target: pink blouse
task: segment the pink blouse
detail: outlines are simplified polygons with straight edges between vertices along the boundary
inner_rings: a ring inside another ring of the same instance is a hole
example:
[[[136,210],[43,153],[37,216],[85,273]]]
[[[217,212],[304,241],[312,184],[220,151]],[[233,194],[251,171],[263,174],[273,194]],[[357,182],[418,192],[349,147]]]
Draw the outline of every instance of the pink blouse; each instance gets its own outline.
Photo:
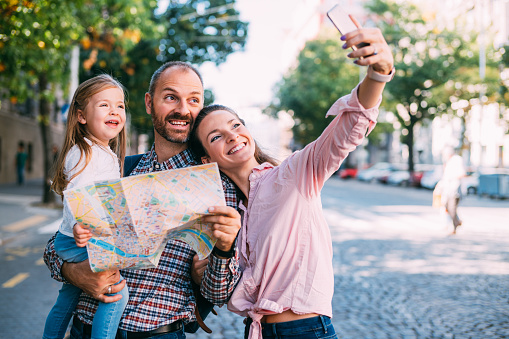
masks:
[[[250,316],[253,320],[248,338],[262,338],[260,320],[264,315],[281,313],[289,309],[298,314],[316,313],[332,317],[332,300],[334,285],[332,258],[333,253],[330,232],[322,211],[320,192],[325,182],[339,167],[348,154],[358,146],[375,125],[381,98],[375,107],[368,109],[362,107],[357,98],[357,86],[350,94],[338,99],[328,111],[327,115],[337,115],[318,139],[308,145],[304,149],[293,154],[276,167],[266,163],[255,168],[250,176],[250,190],[247,209],[241,202],[240,206],[243,211],[243,219],[238,241],[240,264],[243,271],[241,279],[228,304],[229,310],[243,316]]]

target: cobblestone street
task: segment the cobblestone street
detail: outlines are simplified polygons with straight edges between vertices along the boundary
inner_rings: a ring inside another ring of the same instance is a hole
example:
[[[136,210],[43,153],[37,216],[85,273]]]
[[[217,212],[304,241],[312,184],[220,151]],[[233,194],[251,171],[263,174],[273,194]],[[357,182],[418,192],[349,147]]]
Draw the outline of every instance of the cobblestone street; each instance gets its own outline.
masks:
[[[400,188],[385,187],[378,193],[379,187],[329,180],[322,195],[325,213],[331,229],[334,248],[335,292],[333,302],[333,323],[340,338],[509,338],[509,291],[508,287],[509,259],[509,205],[507,201],[490,202],[501,208],[484,208],[477,197],[468,197],[460,206],[459,212],[465,221],[456,236],[449,236],[450,229],[444,215],[430,206],[431,193],[427,191],[410,191],[412,195],[399,202],[389,195],[385,203],[378,194],[382,196]],[[219,317],[210,316],[206,321],[213,331],[210,336],[201,331],[187,338],[242,338],[243,328],[242,317],[229,313],[224,306],[219,311]],[[369,199],[357,200],[350,189],[355,189],[361,197],[364,190],[370,190],[370,198],[378,204],[372,204]]]
[[[463,221],[457,235],[451,237],[452,226],[443,213],[431,207],[432,193],[426,190],[366,184],[355,181],[343,181],[333,178],[326,183],[322,193],[322,201],[326,218],[330,226],[334,252],[335,293],[333,300],[333,323],[340,338],[483,338],[509,338],[509,201],[470,196],[461,201],[458,212]],[[52,280],[41,258],[42,252],[47,240],[54,232],[60,213],[27,206],[36,197],[20,191],[18,196],[5,189],[0,196],[0,209],[3,219],[0,223],[0,235],[3,242],[0,248],[2,287],[0,291],[0,338],[32,339],[41,337],[45,319],[56,297],[60,284]],[[190,339],[243,339],[243,319],[224,308],[218,309],[219,317],[209,316],[205,321],[214,332],[209,335],[202,331],[186,336]]]

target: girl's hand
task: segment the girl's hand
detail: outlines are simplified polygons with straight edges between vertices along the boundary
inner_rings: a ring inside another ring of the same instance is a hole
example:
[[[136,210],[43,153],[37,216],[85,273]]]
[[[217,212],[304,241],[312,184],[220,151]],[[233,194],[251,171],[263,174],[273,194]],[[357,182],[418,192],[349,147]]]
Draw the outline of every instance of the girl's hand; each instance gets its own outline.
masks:
[[[239,213],[234,208],[226,206],[214,206],[209,208],[209,212],[213,215],[206,215],[202,217],[202,222],[212,224],[213,236],[217,239],[216,246],[218,249],[226,252],[230,250],[232,247],[238,232],[241,226],[241,218]]]
[[[75,241],[78,247],[85,247],[92,235],[91,231],[87,229],[82,225],[78,223],[76,223],[73,228],[73,233]]]
[[[349,48],[357,45],[363,42],[371,44],[351,52],[346,56],[356,59],[354,62],[358,65],[366,66],[371,65],[374,71],[383,74],[389,74],[394,66],[394,60],[390,49],[379,28],[363,28],[354,17],[350,15],[350,17],[358,29],[346,34],[340,38],[345,41],[343,48]]]

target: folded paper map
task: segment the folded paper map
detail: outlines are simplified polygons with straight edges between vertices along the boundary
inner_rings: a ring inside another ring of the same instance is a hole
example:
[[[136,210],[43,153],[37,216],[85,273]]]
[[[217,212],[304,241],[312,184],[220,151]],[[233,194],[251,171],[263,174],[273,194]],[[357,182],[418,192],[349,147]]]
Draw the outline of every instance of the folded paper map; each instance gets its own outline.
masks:
[[[201,216],[207,213],[209,206],[225,206],[225,198],[217,165],[213,163],[204,165],[138,175],[113,180],[98,182],[85,186],[64,191],[64,195],[77,221],[92,230],[93,238],[89,240],[87,247],[91,269],[96,272],[112,269],[139,269],[156,267],[168,240],[175,238],[189,244],[201,259],[209,255],[216,241],[212,236],[211,225],[201,223]]]

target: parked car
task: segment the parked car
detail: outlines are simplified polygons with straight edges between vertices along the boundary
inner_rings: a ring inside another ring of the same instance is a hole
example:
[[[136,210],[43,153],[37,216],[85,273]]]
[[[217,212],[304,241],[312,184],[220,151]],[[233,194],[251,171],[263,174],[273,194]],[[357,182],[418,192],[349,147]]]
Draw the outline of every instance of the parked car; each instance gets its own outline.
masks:
[[[478,190],[479,182],[479,172],[467,169],[467,175],[461,179],[461,184],[460,188],[462,194],[466,195],[473,194],[477,194]],[[441,165],[437,165],[436,169],[424,173],[421,179],[421,187],[429,189],[434,189],[439,180],[442,178],[442,172],[443,170]]]
[[[356,178],[358,170],[356,169],[358,168],[343,168],[345,169],[340,169],[338,173],[338,176],[342,179]]]
[[[440,179],[441,179],[443,170],[442,165],[434,165],[436,166],[432,169],[424,172],[420,181],[420,186],[428,189],[433,190]]]
[[[470,174],[461,179],[461,190],[462,194],[467,195],[473,194],[473,195],[477,194],[478,190],[479,182],[479,172],[470,172]]]
[[[386,184],[387,184],[389,179],[394,173],[403,172],[408,172],[407,168],[408,168],[407,164],[391,164],[391,168],[386,171],[377,175],[376,180],[381,183]]]
[[[366,169],[358,171],[357,175],[357,179],[361,181],[372,182],[370,181],[375,181],[377,177],[385,173],[391,169],[391,164],[386,162],[379,162]]]
[[[422,178],[425,172],[433,169],[433,165],[423,164],[416,164],[413,172],[411,173],[407,170],[397,170],[391,173],[387,179],[387,183],[391,185],[408,186],[412,186],[419,187]]]

